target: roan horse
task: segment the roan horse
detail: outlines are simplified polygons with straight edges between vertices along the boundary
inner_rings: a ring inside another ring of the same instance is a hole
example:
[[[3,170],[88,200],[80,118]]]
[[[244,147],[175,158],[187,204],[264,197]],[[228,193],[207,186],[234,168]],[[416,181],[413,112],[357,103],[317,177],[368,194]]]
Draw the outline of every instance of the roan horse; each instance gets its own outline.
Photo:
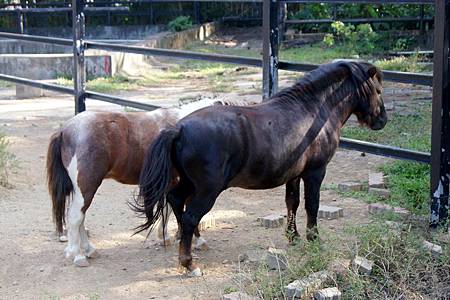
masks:
[[[304,180],[305,196],[305,207],[307,214],[307,240],[316,239],[320,188],[327,166],[338,146],[341,128],[353,112],[360,122],[374,130],[382,129],[388,121],[382,98],[382,73],[372,64],[351,62],[340,62],[324,65],[311,72],[291,87],[281,91],[265,102],[245,107],[221,106],[208,107],[195,112],[179,121],[176,127],[162,131],[149,150],[141,173],[139,197],[135,199],[135,209],[146,216],[146,222],[137,228],[137,232],[151,227],[164,209],[166,194],[181,228],[181,239],[179,249],[179,260],[191,276],[201,276],[201,271],[192,264],[191,245],[194,230],[203,216],[212,208],[218,195],[228,187],[239,187],[249,189],[267,189],[286,184],[287,234],[290,240],[298,236],[295,220],[299,201],[299,181]],[[179,176],[179,181],[173,185],[173,178]]]
[[[65,250],[66,257],[74,257],[74,264],[78,266],[85,266],[90,265],[86,257],[95,257],[98,253],[89,241],[84,225],[85,215],[99,186],[105,178],[110,178],[125,184],[138,184],[139,176],[147,149],[162,129],[173,125],[183,117],[198,109],[216,104],[223,105],[245,104],[241,102],[234,102],[219,100],[205,99],[179,107],[157,109],[150,112],[128,113],[106,112],[82,112],[70,120],[51,137],[47,157],[47,166],[48,188],[52,199],[53,209],[53,219],[61,239],[65,221],[66,205],[66,199],[69,195],[74,194],[67,210],[67,225],[68,245]],[[206,242],[196,230],[197,246],[201,247]],[[167,231],[159,230],[159,238],[164,237],[164,244],[169,240]],[[160,229],[165,228],[162,224],[167,222],[170,211],[166,210],[165,217],[161,223]]]

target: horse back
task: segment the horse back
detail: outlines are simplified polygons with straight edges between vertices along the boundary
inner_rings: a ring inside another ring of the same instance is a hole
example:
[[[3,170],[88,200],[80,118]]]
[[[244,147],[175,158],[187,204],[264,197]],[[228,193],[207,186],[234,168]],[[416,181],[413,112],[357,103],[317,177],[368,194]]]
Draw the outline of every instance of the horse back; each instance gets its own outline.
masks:
[[[133,113],[107,112],[84,112],[71,119],[62,129],[67,148],[66,152],[77,156],[79,162],[79,168],[88,172],[94,172],[93,176],[113,179],[126,184],[137,184],[146,151],[162,128],[177,121],[169,115],[161,111],[154,113],[141,112]]]

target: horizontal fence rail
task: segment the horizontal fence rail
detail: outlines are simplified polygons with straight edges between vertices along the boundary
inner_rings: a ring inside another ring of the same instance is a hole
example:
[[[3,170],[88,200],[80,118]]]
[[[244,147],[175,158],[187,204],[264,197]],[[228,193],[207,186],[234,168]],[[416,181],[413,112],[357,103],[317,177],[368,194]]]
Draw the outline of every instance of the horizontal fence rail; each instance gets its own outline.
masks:
[[[404,22],[413,21],[417,22],[424,21],[431,21],[435,19],[428,17],[423,18],[417,17],[386,17],[384,18],[365,18],[343,19],[306,19],[302,20],[290,19],[284,21],[284,23],[289,25],[298,24],[317,24],[332,23],[336,21],[340,21],[344,23],[381,23],[385,22],[389,23],[396,22]]]
[[[325,3],[348,4],[409,4],[434,4],[434,0],[351,0],[286,0],[282,0],[279,2],[296,3],[302,3],[306,4],[311,3]],[[90,3],[86,3],[86,5],[102,5],[129,4],[152,3],[166,3],[189,2],[202,2],[221,3],[232,2],[255,3],[262,3],[264,0],[134,0],[126,1],[120,0],[111,2],[103,1],[94,2]],[[70,5],[70,2],[37,2],[39,3],[28,4],[28,6],[66,6]],[[19,3],[13,3],[9,4],[0,4],[0,7],[9,7],[7,6],[15,7],[23,5]]]
[[[429,164],[431,160],[431,156],[430,153],[423,152],[405,149],[400,148],[392,146],[385,145],[373,143],[357,140],[345,138],[341,138],[339,146],[346,149],[359,151],[398,159],[415,161],[418,162]]]
[[[74,89],[69,87],[43,82],[43,81],[27,79],[19,77],[4,74],[0,74],[0,80],[2,80],[30,86],[32,87],[44,89],[60,93],[69,94],[73,95]],[[116,104],[120,105],[149,111],[154,110],[161,107],[153,105],[144,103],[137,102],[132,100],[112,96],[104,94],[91,91],[86,91],[86,97],[92,99]]]

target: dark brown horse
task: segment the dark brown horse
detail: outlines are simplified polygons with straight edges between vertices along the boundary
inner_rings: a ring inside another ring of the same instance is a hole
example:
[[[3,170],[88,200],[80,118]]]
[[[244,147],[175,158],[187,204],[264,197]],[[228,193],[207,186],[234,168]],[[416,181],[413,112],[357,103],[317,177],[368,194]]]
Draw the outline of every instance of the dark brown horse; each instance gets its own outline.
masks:
[[[52,199],[53,209],[53,217],[61,242],[66,237],[62,235],[65,220],[66,198],[72,194],[72,199],[69,203],[67,211],[67,229],[68,245],[65,250],[66,257],[73,257],[76,266],[88,266],[87,257],[94,257],[98,254],[89,240],[84,225],[85,215],[97,190],[104,179],[109,178],[125,184],[138,184],[141,169],[147,149],[162,129],[175,125],[178,120],[198,109],[216,104],[225,105],[245,104],[246,103],[209,99],[205,99],[179,107],[163,108],[148,112],[125,113],[111,112],[83,112],[71,119],[51,137],[47,157],[48,188]],[[170,210],[166,210],[160,229],[165,229]],[[205,241],[196,230],[197,246],[202,247]],[[165,244],[169,237],[167,231],[159,230],[159,237],[164,239]]]
[[[228,187],[239,187],[249,189],[267,189],[286,184],[287,232],[290,239],[298,236],[295,222],[297,209],[299,205],[299,182],[303,179],[305,190],[305,206],[307,214],[307,237],[310,241],[317,236],[317,218],[320,186],[325,175],[327,165],[338,147],[341,128],[353,112],[360,122],[374,130],[382,129],[388,121],[382,99],[381,71],[368,63],[340,62],[324,65],[311,72],[293,86],[278,93],[266,102],[248,107],[210,107],[199,110],[179,121],[176,128],[164,130],[154,142],[147,155],[140,178],[140,196],[136,200],[136,210],[147,216],[147,222],[137,229],[144,230],[152,226],[164,207],[165,195],[173,209],[182,231],[179,252],[180,263],[187,268],[190,275],[197,276],[202,272],[192,264],[191,247],[193,233],[200,220],[213,206],[218,195]],[[179,176],[180,180],[173,185],[173,176]]]

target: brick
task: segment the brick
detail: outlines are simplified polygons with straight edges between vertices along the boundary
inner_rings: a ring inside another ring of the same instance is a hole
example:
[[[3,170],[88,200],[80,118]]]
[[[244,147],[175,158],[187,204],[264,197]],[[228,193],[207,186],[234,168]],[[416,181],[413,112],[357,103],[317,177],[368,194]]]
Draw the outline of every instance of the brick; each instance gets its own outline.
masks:
[[[282,249],[270,248],[269,248],[267,252],[266,259],[266,263],[269,269],[274,270],[285,270],[287,267],[288,263],[286,253],[286,251]]]
[[[330,273],[326,271],[321,271],[319,272],[315,272],[304,278],[299,280],[296,280],[288,284],[285,288],[286,295],[288,299],[297,298],[302,298],[309,294],[313,293],[315,289],[319,288],[325,281],[332,277]]]
[[[390,191],[386,189],[381,188],[369,187],[368,192],[369,190],[369,193],[377,194],[379,196],[385,199],[388,199],[390,196]]]
[[[369,188],[384,188],[386,187],[384,181],[383,173],[379,172],[373,172],[369,173]]]
[[[326,219],[337,219],[344,216],[343,209],[338,207],[330,206],[320,205],[318,215],[319,218]]]
[[[430,251],[433,255],[437,256],[442,255],[443,251],[442,252],[442,247],[440,245],[434,244],[430,242],[426,241],[424,241],[423,244],[424,248]]]
[[[348,182],[339,183],[338,186],[338,190],[342,192],[361,191],[364,189],[364,184],[360,183],[362,182],[352,181],[346,181]]]
[[[234,292],[230,293],[225,295],[224,294],[222,299],[225,300],[258,300],[259,298],[251,296],[245,293],[241,292]]]
[[[258,220],[260,223],[260,225],[266,228],[275,228],[283,226],[284,222],[284,216],[280,215],[269,215],[262,217],[258,218]]]
[[[199,230],[203,231],[209,228],[213,228],[216,227],[216,222],[215,218],[211,217],[212,216],[207,216],[207,217],[202,219],[199,224]]]
[[[331,287],[331,288],[322,289],[314,293],[314,299],[317,300],[340,300],[342,295],[340,291],[335,287]]]
[[[373,265],[374,264],[373,261],[371,261],[363,257],[357,256],[353,259],[352,263],[352,267],[354,271],[360,274],[363,274],[368,275],[371,273]]]

